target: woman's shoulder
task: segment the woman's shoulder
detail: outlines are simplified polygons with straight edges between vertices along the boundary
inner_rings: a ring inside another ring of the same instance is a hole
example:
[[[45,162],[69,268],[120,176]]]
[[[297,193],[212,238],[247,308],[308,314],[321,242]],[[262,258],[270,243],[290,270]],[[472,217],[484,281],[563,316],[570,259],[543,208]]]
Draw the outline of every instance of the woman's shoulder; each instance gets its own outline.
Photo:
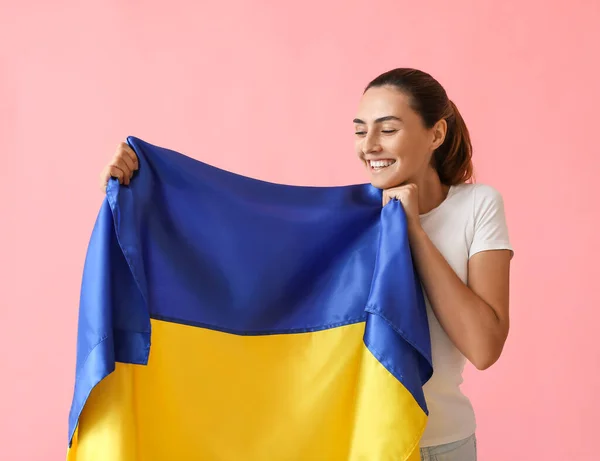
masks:
[[[466,183],[453,186],[453,195],[461,198],[464,200],[470,201],[476,209],[489,204],[503,205],[503,197],[500,191],[495,187],[491,185],[483,183]]]
[[[457,186],[455,194],[459,201],[470,216],[475,229],[483,228],[487,227],[491,229],[504,229],[506,226],[506,221],[504,200],[500,191],[492,185],[480,183],[470,183]]]

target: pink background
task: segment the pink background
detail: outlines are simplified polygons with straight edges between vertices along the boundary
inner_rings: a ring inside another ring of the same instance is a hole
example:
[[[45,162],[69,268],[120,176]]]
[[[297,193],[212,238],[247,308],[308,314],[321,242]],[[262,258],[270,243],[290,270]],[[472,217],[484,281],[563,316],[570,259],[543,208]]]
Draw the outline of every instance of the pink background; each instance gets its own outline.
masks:
[[[101,201],[96,179],[119,141],[131,134],[245,175],[290,184],[334,185],[365,181],[353,151],[352,117],[364,84],[381,72],[400,65],[422,68],[440,79],[462,112],[473,135],[478,181],[492,184],[503,191],[516,257],[512,268],[512,332],[501,361],[486,373],[467,369],[466,386],[478,414],[480,458],[485,461],[524,460],[567,461],[597,460],[600,371],[598,322],[600,318],[598,206],[600,163],[598,115],[600,70],[600,4],[597,0],[511,1],[287,1],[233,0],[229,2],[53,1],[3,2],[0,7],[0,222],[0,460],[64,460],[69,410],[74,374],[76,324],[81,273],[89,235]]]

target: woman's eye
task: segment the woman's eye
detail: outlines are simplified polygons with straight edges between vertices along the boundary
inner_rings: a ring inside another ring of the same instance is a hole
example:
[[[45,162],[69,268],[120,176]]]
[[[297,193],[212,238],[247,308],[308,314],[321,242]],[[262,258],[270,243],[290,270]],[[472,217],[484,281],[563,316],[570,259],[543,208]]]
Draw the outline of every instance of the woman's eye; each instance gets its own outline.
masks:
[[[355,134],[359,136],[362,136],[366,134],[366,132],[362,131],[356,131]]]
[[[396,132],[398,130],[382,130],[383,133],[387,134],[391,134]]]

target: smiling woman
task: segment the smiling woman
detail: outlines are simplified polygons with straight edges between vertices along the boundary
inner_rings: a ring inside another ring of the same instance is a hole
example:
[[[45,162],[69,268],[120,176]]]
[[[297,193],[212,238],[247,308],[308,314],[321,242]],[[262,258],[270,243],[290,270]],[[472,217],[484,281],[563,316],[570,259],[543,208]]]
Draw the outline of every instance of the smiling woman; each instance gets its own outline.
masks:
[[[508,334],[509,320],[509,267],[513,252],[509,239],[502,198],[499,192],[489,186],[470,183],[473,174],[471,141],[465,122],[444,89],[430,74],[414,69],[395,69],[379,76],[368,85],[361,99],[355,120],[356,151],[367,171],[372,185],[383,190],[383,206],[393,199],[401,201],[406,212],[412,253],[424,288],[431,334],[434,374],[424,388],[429,414],[428,425],[421,442],[423,460],[476,461],[475,416],[470,401],[460,390],[464,365],[467,359],[481,370],[488,368],[499,358]]]

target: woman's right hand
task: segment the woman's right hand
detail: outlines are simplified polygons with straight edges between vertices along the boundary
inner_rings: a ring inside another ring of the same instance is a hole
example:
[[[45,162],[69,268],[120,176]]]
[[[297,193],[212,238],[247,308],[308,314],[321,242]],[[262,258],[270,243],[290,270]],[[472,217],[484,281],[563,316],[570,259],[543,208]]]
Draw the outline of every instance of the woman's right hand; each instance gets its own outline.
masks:
[[[121,142],[118,146],[112,160],[102,171],[100,177],[101,191],[106,192],[107,184],[111,177],[114,177],[118,179],[120,184],[129,185],[134,172],[139,169],[139,163],[136,154],[126,142]]]

